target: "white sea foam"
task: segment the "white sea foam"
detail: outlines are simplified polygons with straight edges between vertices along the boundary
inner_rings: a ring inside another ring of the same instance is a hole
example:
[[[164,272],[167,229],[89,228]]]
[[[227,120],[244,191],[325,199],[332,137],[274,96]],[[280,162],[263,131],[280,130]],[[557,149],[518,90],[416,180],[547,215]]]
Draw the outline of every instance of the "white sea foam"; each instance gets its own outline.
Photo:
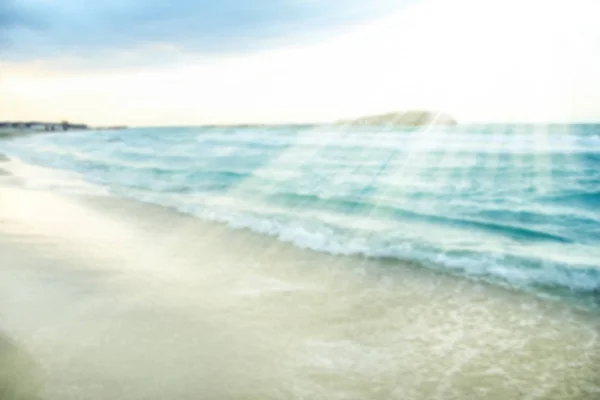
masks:
[[[2,167],[20,180],[23,186],[31,189],[46,190],[54,190],[69,193],[99,195],[104,195],[108,194],[108,190],[100,186],[91,184],[85,181],[83,177],[75,172],[65,171],[42,167],[27,163],[13,157],[9,161],[2,164]]]

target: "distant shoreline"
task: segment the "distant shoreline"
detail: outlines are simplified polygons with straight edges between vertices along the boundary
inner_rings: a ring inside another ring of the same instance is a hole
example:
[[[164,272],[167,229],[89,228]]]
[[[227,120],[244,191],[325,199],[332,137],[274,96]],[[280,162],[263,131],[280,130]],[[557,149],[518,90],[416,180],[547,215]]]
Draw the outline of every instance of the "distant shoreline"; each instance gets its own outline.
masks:
[[[0,126],[0,138],[8,138],[28,135],[32,134],[77,132],[88,131],[101,131],[131,129],[176,128],[183,128],[192,127],[210,129],[248,129],[282,127],[307,128],[317,127],[338,129],[347,128],[372,128],[391,127],[401,129],[409,129],[422,128],[428,126],[434,126],[438,128],[451,127],[476,127],[503,126],[543,126],[547,127],[588,126],[600,125],[600,122],[581,121],[577,122],[464,122],[453,124],[440,124],[406,125],[382,122],[374,123],[366,123],[364,122],[356,123],[351,120],[345,121],[319,123],[246,123],[224,124],[196,124],[192,125],[186,124],[175,124],[155,125],[90,127],[86,129],[70,129],[66,131],[60,130],[50,131],[28,128],[9,128]]]
[[[9,138],[32,135],[33,134],[47,134],[58,133],[81,132],[89,131],[112,130],[119,130],[128,129],[128,126],[100,127],[89,127],[83,128],[71,127],[67,130],[59,129],[52,130],[48,130],[37,128],[8,127],[7,127],[0,126],[0,138]]]

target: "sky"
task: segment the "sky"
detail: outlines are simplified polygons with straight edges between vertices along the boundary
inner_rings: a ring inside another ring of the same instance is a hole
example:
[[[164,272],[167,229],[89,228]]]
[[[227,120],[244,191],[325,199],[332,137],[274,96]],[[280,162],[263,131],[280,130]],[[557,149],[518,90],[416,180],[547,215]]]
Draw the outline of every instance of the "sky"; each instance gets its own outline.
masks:
[[[123,124],[137,126],[236,123],[299,123],[324,122],[398,110],[425,109],[449,113],[461,122],[600,122],[600,23],[600,2],[596,0],[329,0],[17,0],[0,0],[0,120],[66,120],[97,125]]]

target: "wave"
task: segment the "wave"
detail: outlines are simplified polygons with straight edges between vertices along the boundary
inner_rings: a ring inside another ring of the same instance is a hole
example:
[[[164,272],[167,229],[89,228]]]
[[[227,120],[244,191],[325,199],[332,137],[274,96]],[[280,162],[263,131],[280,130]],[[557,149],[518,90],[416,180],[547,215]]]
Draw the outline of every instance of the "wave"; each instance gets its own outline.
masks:
[[[464,218],[455,218],[441,215],[431,214],[405,209],[379,203],[372,203],[364,201],[295,193],[277,193],[269,196],[272,201],[276,202],[280,199],[297,207],[305,207],[309,205],[315,207],[330,209],[340,213],[363,213],[370,212],[374,215],[392,215],[399,219],[408,220],[413,220],[468,229],[473,229],[500,234],[517,239],[534,240],[543,240],[561,243],[573,243],[572,239],[556,234],[519,226],[505,224],[489,221]]]
[[[588,207],[592,207],[595,209],[600,206],[600,191],[592,191],[594,192],[581,193],[563,194],[551,196],[547,196],[543,198],[544,201],[567,204],[575,204],[581,206]]]
[[[273,237],[301,248],[328,253],[334,255],[361,256],[396,262],[416,263],[430,269],[464,275],[472,278],[523,289],[539,289],[552,292],[558,290],[561,295],[594,294],[600,287],[600,269],[597,265],[589,264],[559,263],[533,257],[523,257],[500,253],[456,251],[445,251],[416,243],[394,241],[374,235],[357,235],[353,232],[345,232],[336,226],[322,222],[306,225],[289,220],[285,214],[272,214],[267,219],[264,215],[256,216],[221,210],[169,204],[174,208],[182,212],[193,214],[203,219],[225,223],[235,229],[246,229]]]

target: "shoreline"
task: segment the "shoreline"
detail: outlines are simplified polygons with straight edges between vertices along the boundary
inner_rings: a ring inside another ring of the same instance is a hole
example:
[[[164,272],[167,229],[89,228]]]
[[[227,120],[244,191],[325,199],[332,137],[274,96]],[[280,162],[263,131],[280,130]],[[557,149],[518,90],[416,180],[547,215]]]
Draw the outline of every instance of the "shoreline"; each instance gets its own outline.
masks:
[[[357,273],[371,275],[380,279],[396,279],[401,272],[393,269],[409,270],[432,277],[481,286],[493,292],[503,293],[507,292],[514,296],[521,297],[527,301],[537,301],[574,309],[576,312],[587,313],[600,318],[600,309],[595,301],[597,295],[594,291],[573,293],[570,297],[554,296],[525,287],[517,287],[502,281],[494,281],[476,276],[465,275],[465,273],[428,266],[419,261],[388,257],[372,257],[361,254],[337,254],[308,247],[302,247],[291,241],[281,239],[277,236],[255,231],[245,226],[238,227],[219,220],[206,220],[185,211],[151,202],[145,202],[137,199],[112,195],[101,196],[91,195],[73,195],[72,197],[83,204],[99,208],[112,214],[119,218],[128,218],[141,208],[148,209],[147,213],[158,214],[169,214],[173,218],[197,221],[198,225],[202,225],[211,230],[218,231],[221,236],[230,233],[250,242],[256,242],[255,246],[259,248],[264,247],[268,248],[273,246],[286,248],[286,252],[307,253],[317,257],[329,258],[343,264],[345,259],[350,266],[369,265],[364,270]],[[157,225],[148,228],[155,231],[164,230],[164,226]],[[584,303],[583,295],[589,301]]]
[[[210,398],[288,398],[309,393],[312,398],[338,398],[345,391],[361,398],[468,398],[486,393],[504,398],[520,398],[523,393],[539,393],[545,399],[594,399],[600,388],[600,320],[597,315],[530,295],[394,262],[392,273],[385,261],[325,254],[301,249],[276,239],[202,220],[160,206],[111,197],[65,196],[0,185],[0,292],[7,301],[0,304],[3,327],[44,368],[46,376],[44,399],[161,398],[192,398],[200,393]]]

